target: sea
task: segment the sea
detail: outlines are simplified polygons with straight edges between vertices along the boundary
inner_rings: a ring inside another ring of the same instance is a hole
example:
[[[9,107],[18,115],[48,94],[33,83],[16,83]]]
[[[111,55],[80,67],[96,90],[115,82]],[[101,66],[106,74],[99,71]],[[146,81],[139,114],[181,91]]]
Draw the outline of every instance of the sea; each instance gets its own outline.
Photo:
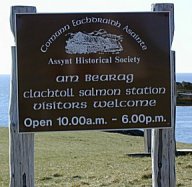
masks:
[[[179,142],[188,143],[192,143],[192,106],[177,106],[176,109],[176,141]],[[8,127],[9,121],[8,117],[9,109],[10,88],[10,75],[0,75],[0,127]],[[176,76],[176,81],[179,82],[183,82],[183,81],[192,83],[192,73],[177,73]]]

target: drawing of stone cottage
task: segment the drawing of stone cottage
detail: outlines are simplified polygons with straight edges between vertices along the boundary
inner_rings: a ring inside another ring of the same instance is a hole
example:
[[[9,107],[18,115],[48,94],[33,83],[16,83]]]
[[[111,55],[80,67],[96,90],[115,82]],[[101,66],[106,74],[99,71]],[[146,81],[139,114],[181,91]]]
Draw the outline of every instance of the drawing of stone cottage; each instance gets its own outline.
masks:
[[[65,48],[67,53],[70,54],[81,54],[100,53],[118,53],[123,50],[123,48],[121,44],[122,40],[122,37],[117,35],[109,34],[105,31],[101,29],[102,30],[92,32],[90,33],[85,33],[78,31],[80,32],[74,33],[70,33],[70,37],[69,38],[66,42],[67,44]]]

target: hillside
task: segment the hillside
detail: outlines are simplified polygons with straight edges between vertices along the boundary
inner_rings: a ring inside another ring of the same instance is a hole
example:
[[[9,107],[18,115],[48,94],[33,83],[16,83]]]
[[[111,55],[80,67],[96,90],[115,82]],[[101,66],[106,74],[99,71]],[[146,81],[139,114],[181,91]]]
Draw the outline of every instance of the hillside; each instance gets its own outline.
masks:
[[[35,134],[35,186],[38,187],[102,187],[149,187],[152,183],[152,174],[151,157],[134,157],[127,155],[133,153],[140,153],[144,151],[143,137],[123,135],[123,134],[112,133],[93,131],[67,132],[63,133],[59,132],[45,133],[39,133]],[[8,142],[9,140],[8,128],[0,128],[0,161],[0,186],[5,187],[9,186],[9,146]],[[177,187],[190,187],[191,183],[192,155],[176,156],[176,165]],[[177,144],[177,148],[181,148],[183,149],[191,147],[191,144]]]

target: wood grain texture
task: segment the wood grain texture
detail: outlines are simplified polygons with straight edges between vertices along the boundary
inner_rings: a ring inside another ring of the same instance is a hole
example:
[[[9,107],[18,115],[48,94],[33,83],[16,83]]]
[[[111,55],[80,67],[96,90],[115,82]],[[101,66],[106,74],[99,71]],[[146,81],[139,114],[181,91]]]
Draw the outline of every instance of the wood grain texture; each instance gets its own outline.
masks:
[[[10,133],[9,137],[10,141],[9,151],[10,163],[10,187],[34,187],[34,134],[19,134],[18,131],[19,122],[18,117],[18,111],[17,88],[17,76],[16,71],[17,73],[16,66],[17,61],[16,58],[16,48],[15,46],[11,48],[12,50],[12,71],[10,87],[11,87],[9,117],[10,121],[9,119],[10,126],[9,124]],[[35,7],[16,6],[11,8],[11,14],[10,19],[11,29],[15,37],[16,34],[15,25],[15,17],[16,13],[33,13],[37,12]]]
[[[175,53],[173,50],[171,53],[171,60],[172,68],[171,66],[172,76],[172,85],[173,95],[172,93],[173,107],[172,113],[173,121],[172,128],[168,129],[156,129],[152,130],[152,186],[155,187],[175,187],[176,185],[175,159],[175,154],[176,150],[175,148],[176,144],[175,139],[175,110],[176,106],[175,97],[175,84],[174,86],[175,78]],[[170,44],[172,44],[174,32],[174,5],[169,3],[165,3],[167,4],[153,4],[152,6],[152,10],[155,11],[169,11],[170,13]]]

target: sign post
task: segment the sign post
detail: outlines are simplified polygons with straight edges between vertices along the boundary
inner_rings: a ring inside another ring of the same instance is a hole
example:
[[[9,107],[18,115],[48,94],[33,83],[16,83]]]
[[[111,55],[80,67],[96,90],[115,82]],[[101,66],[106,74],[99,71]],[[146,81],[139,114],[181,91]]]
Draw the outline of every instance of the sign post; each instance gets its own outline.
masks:
[[[152,183],[153,187],[160,187],[165,186],[174,187],[176,186],[176,182],[175,161],[175,154],[176,150],[175,145],[176,147],[175,138],[175,120],[174,122],[175,114],[175,109],[176,105],[175,98],[175,94],[173,94],[174,107],[173,108],[172,113],[173,123],[173,127],[169,129],[153,129],[152,132]],[[152,8],[153,8],[153,11],[169,11],[170,13],[170,42],[171,44],[173,40],[174,30],[174,5],[172,4],[154,4]],[[172,88],[174,90],[175,79],[174,74],[175,53],[172,51],[171,55],[172,69],[172,80],[171,82],[173,83]]]
[[[11,186],[34,187],[34,136],[31,132],[56,131],[91,130],[116,130],[140,128],[169,128],[173,124],[172,117],[174,112],[173,103],[173,85],[172,64],[175,54],[170,52],[171,41],[170,34],[169,12],[116,13],[106,13],[58,14],[33,14],[37,11],[35,7],[12,7],[11,27],[16,39],[16,47],[12,47],[13,60],[11,102],[10,109],[10,164]],[[157,130],[153,131],[152,163],[153,167],[153,186],[175,186],[175,163],[174,157],[170,157],[174,152],[173,129],[167,130]],[[154,11],[160,11],[170,10],[173,14],[173,6],[169,4],[154,5]],[[16,28],[14,20],[16,13],[23,13],[16,15]],[[170,28],[173,32],[173,24]],[[167,161],[161,158],[165,158],[165,153]]]
[[[16,46],[12,47],[12,64],[11,87],[10,110],[10,127],[9,125],[10,133],[10,168],[10,187],[34,187],[34,134],[19,134],[18,131],[19,122],[18,117],[18,112],[17,89],[17,83],[16,68],[17,64],[16,55]],[[11,24],[11,29],[13,33],[14,37],[15,35],[15,19],[16,13],[33,13],[37,12],[35,7],[27,6],[13,6],[11,9]]]

